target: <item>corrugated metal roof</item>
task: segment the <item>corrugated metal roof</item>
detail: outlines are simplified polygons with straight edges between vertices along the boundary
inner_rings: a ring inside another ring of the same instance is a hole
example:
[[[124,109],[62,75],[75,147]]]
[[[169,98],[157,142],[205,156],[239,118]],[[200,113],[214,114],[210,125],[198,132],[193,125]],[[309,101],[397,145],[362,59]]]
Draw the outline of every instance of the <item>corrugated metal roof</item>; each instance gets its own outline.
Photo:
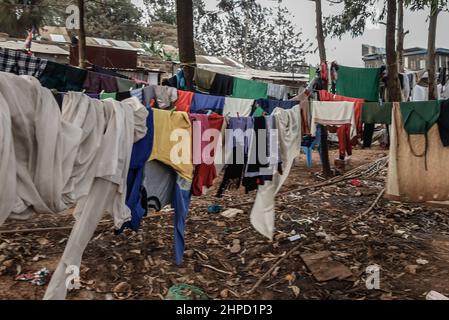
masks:
[[[32,52],[49,54],[62,55],[69,55],[69,52],[55,45],[43,44],[35,42],[33,42],[32,45],[31,50]],[[0,41],[0,47],[12,49],[17,50],[23,50],[25,47],[25,41],[14,41],[8,40],[10,41]]]
[[[196,57],[198,67],[204,69],[220,73],[245,79],[262,79],[271,80],[308,81],[309,75],[307,74],[280,72],[253,69],[234,59],[229,57],[217,57],[198,55]]]

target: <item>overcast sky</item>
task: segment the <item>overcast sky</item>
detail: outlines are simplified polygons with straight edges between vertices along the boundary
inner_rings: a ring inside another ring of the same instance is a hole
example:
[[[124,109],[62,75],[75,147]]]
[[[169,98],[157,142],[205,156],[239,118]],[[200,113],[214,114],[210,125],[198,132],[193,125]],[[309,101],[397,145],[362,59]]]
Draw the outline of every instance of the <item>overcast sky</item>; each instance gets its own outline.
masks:
[[[337,60],[341,64],[351,66],[362,66],[361,51],[361,47],[362,43],[377,46],[385,47],[385,26],[381,25],[379,26],[370,26],[365,32],[363,36],[353,39],[349,35],[345,36],[341,39],[326,39],[327,56],[329,61]],[[283,0],[283,4],[288,8],[293,15],[294,22],[303,32],[304,38],[311,38],[316,48],[315,34],[315,3],[309,0]],[[426,20],[428,15],[428,11],[416,12],[405,11],[404,24],[405,30],[411,30],[405,39],[405,48],[417,46],[427,48],[427,35],[428,23]],[[449,13],[441,13],[438,18],[437,35],[436,43],[437,47],[442,47],[449,48]],[[323,14],[326,16],[332,13],[336,13],[341,11],[341,6],[332,6],[325,0],[323,0]],[[306,56],[307,63],[315,64],[319,62],[318,54]],[[257,1],[266,6],[277,6],[277,0],[259,0]],[[208,9],[216,9],[217,0],[205,0]],[[137,3],[142,0],[133,0]]]

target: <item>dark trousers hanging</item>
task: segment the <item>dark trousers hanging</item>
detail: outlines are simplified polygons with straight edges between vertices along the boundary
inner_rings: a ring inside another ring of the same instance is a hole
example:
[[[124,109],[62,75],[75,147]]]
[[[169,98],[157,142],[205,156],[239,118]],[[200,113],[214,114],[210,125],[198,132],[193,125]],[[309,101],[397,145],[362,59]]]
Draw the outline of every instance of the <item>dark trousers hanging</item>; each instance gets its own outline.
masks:
[[[363,148],[369,148],[371,147],[374,130],[375,124],[366,124],[365,122],[363,132]]]

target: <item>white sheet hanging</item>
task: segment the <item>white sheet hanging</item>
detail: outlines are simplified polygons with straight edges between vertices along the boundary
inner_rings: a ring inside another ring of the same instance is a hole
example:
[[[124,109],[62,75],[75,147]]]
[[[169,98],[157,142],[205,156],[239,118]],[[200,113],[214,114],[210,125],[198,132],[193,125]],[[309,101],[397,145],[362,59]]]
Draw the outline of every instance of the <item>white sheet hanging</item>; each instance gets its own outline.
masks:
[[[133,143],[141,139],[145,134],[147,111],[135,97],[120,102],[110,99],[103,100],[103,107],[105,122],[104,130],[101,135],[101,142],[92,161],[94,167],[96,168],[91,186],[88,193],[81,196],[74,211],[76,222],[68,241],[62,257],[46,291],[44,299],[65,299],[67,290],[65,282],[66,276],[65,271],[69,265],[79,267],[83,253],[105,211],[111,213],[114,219],[115,228],[120,229],[123,223],[131,219],[130,210],[125,206],[126,186],[126,181]],[[68,109],[76,109],[79,93],[71,93],[65,102],[64,107]],[[66,114],[73,113],[65,109]],[[87,144],[85,149],[90,149]]]
[[[429,92],[428,87],[420,86],[421,85],[416,85],[413,89],[411,101],[427,101],[429,100],[428,97]],[[439,100],[441,97],[441,92],[442,86],[443,85],[439,84],[437,86],[437,99]]]
[[[312,101],[311,132],[312,136],[314,136],[316,132],[316,124],[331,125],[336,125],[351,124],[351,137],[356,136],[356,127],[354,106],[354,102],[330,102]]]
[[[0,106],[4,115],[9,111],[11,123],[11,133],[14,156],[9,160],[15,163],[16,188],[13,197],[9,196],[6,203],[2,203],[2,207],[11,207],[11,201],[15,202],[11,211],[1,211],[1,223],[8,217],[19,219],[24,219],[30,217],[32,213],[56,213],[67,209],[67,204],[64,200],[63,189],[72,174],[72,170],[83,130],[71,124],[62,121],[59,107],[50,90],[42,87],[36,78],[28,76],[18,76],[6,73],[0,73],[0,96],[4,99]],[[0,182],[12,180],[10,171],[8,177],[0,176]],[[5,193],[5,188],[1,188]]]
[[[110,99],[102,101],[91,99],[81,93],[69,93],[64,99],[62,115],[51,91],[41,86],[37,79],[26,76],[18,76],[0,72],[0,179],[4,187],[0,188],[0,226],[8,217],[24,219],[35,213],[56,213],[71,207],[76,203],[74,214],[77,220],[71,234],[62,258],[46,292],[45,299],[64,299],[66,294],[65,279],[65,268],[71,264],[79,266],[83,252],[105,210],[113,215],[115,228],[120,228],[124,222],[131,219],[130,210],[125,206],[126,182],[133,143],[141,139],[146,133],[146,120],[148,112],[138,99],[132,98],[120,102]]]
[[[243,117],[250,116],[253,104],[254,104],[254,100],[250,99],[246,99],[230,97],[225,97],[225,102],[223,111],[223,115],[226,116],[235,117],[239,116]]]

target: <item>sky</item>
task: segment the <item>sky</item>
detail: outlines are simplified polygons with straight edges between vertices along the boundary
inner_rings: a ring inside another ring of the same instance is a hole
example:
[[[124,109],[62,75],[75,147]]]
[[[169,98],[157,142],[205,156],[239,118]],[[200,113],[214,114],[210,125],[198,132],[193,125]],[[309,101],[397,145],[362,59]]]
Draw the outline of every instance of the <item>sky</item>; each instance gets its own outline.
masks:
[[[385,25],[380,25],[374,26],[370,24],[362,36],[356,38],[346,35],[341,39],[326,39],[326,47],[327,57],[329,61],[338,61],[341,65],[354,66],[363,66],[361,51],[362,44],[367,44],[385,48]],[[297,25],[298,29],[302,29],[304,39],[309,39],[313,42],[314,48],[317,47],[315,38],[316,34],[315,23],[315,3],[309,0],[282,0],[283,5],[287,7],[292,14],[292,20]],[[417,47],[427,48],[428,11],[413,12],[406,10],[404,17],[404,29],[411,31],[405,38],[404,48]],[[436,46],[441,47],[449,48],[449,36],[445,31],[449,30],[449,13],[445,12],[440,14],[438,18]],[[339,5],[331,5],[327,0],[322,0],[323,15],[326,16],[340,12],[343,7]],[[312,54],[306,56],[306,62],[312,64],[317,64],[319,61],[318,53]],[[273,7],[277,6],[277,0],[258,0],[258,2],[264,5]],[[217,0],[205,0],[207,8],[212,10],[216,9]],[[142,0],[132,0],[137,4]]]

